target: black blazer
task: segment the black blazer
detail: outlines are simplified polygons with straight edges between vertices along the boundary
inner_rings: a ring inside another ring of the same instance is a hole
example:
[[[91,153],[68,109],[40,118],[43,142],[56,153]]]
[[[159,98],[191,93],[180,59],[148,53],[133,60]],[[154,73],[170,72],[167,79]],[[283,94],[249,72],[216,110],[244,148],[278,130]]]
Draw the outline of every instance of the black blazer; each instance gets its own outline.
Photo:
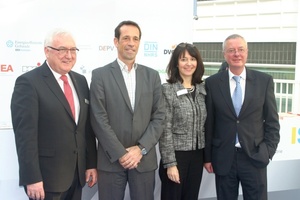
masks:
[[[224,71],[211,76],[205,80],[207,93],[206,100],[207,111],[206,130],[205,162],[212,162],[214,172],[220,175],[225,175],[229,172],[233,159],[235,148],[235,138],[236,132],[238,132],[240,144],[245,152],[251,159],[254,166],[261,168],[266,167],[275,153],[280,138],[279,131],[280,128],[274,92],[274,83],[271,76],[254,70],[250,70],[246,68],[246,84],[244,101],[239,116],[236,116],[233,105],[230,93],[229,78],[228,71]]]
[[[33,70],[18,77],[16,81],[11,101],[11,113],[19,164],[20,185],[26,185],[42,181],[44,182],[44,189],[53,192],[59,192],[66,191],[72,183],[77,163],[81,185],[85,185],[85,170],[91,168],[96,168],[96,155],[95,138],[89,123],[89,92],[88,86],[85,77],[77,73],[71,71],[69,74],[75,87],[79,99],[80,107],[80,112],[77,126],[73,119],[70,108],[64,94],[51,71],[45,61],[43,65]]]

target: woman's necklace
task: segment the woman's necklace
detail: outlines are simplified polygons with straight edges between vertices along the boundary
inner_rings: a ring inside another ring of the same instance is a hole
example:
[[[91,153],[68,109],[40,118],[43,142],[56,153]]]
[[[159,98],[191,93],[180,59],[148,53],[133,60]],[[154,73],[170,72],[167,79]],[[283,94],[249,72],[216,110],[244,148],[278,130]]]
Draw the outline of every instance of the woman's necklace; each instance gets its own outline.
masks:
[[[188,92],[191,93],[195,90],[195,86],[193,84],[192,87],[188,89]]]

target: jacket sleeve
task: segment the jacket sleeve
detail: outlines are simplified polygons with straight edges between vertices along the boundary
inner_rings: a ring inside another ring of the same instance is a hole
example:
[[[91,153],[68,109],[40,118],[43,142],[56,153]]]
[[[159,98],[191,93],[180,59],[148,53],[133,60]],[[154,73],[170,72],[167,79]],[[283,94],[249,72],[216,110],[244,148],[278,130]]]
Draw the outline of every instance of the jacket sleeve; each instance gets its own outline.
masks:
[[[164,103],[162,95],[161,84],[160,76],[159,75],[157,71],[155,71],[151,70],[153,79],[153,100],[152,107],[150,107],[151,113],[149,123],[146,129],[142,135],[138,142],[139,143],[146,148],[147,152],[148,151],[154,147],[158,142],[163,130],[163,124],[165,117]]]
[[[36,91],[29,78],[23,76],[17,78],[12,96],[11,103],[11,113],[16,145],[18,157],[19,167],[19,185],[26,185],[42,181],[42,177],[39,164],[38,143],[38,117],[39,119],[38,110],[38,99]]]
[[[265,102],[263,110],[264,120],[264,133],[265,131],[264,137],[264,141],[266,144],[268,149],[269,157],[271,160],[274,155],[276,151],[280,138],[280,127],[279,120],[276,103],[274,92],[274,84],[273,79],[274,78],[270,77],[268,82],[266,91]]]
[[[205,86],[207,94],[205,100],[207,112],[207,117],[205,123],[205,139],[204,158],[204,162],[207,163],[212,161],[211,157],[212,151],[211,153],[212,146],[213,130],[214,118],[214,114],[213,103],[210,90],[208,79],[206,79]]]
[[[161,157],[164,168],[166,168],[177,165],[176,159],[175,156],[175,151],[173,141],[172,133],[172,129],[173,123],[172,125],[173,119],[173,92],[172,88],[168,87],[171,84],[163,84],[162,87],[163,98],[165,103],[165,108],[166,114],[163,132],[161,137],[159,141],[159,147],[161,155]]]
[[[126,150],[122,143],[118,139],[116,134],[111,126],[106,108],[106,104],[110,102],[106,102],[106,98],[104,85],[103,79],[105,75],[103,71],[97,70],[92,71],[92,79],[90,87],[90,100],[91,112],[90,114],[92,127],[99,142],[103,148],[106,153],[107,157],[110,161],[112,163],[116,161],[125,154],[126,154]]]

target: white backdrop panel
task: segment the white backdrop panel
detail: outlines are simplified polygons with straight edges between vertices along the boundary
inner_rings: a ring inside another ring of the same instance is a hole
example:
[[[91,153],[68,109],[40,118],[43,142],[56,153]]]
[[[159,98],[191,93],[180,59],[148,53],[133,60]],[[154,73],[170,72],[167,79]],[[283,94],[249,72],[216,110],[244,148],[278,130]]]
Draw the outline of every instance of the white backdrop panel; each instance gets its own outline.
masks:
[[[166,0],[162,1],[158,0],[145,1],[133,0],[126,1],[120,0],[87,0],[83,1],[63,0],[45,0],[41,1],[33,0],[0,0],[0,63],[1,67],[0,76],[0,89],[1,101],[0,108],[1,112],[0,119],[0,128],[7,128],[11,127],[10,107],[10,100],[15,78],[21,74],[38,66],[44,62],[45,58],[43,50],[43,41],[45,36],[49,30],[59,27],[67,29],[73,33],[76,39],[78,48],[80,49],[74,70],[85,75],[90,82],[90,78],[91,70],[113,61],[117,55],[116,50],[113,44],[114,30],[118,23],[124,20],[131,20],[135,21],[140,25],[142,32],[141,44],[137,58],[137,62],[151,67],[162,72],[162,78],[172,50],[180,42],[192,42],[193,10],[193,0]]]

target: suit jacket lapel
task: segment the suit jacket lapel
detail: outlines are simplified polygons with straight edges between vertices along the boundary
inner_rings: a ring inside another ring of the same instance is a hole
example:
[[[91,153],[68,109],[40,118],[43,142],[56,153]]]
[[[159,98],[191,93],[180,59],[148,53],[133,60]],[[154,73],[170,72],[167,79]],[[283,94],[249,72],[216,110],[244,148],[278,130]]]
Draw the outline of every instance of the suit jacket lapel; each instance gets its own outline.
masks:
[[[220,93],[221,91],[223,98],[224,96],[224,100],[234,115],[236,115],[233,104],[230,91],[229,79],[229,75],[227,70],[223,72],[221,72],[220,77],[219,85],[220,89]]]
[[[119,65],[117,61],[117,60],[112,63],[112,65],[111,72],[117,84],[124,99],[127,105],[131,111],[132,112],[133,112],[130,101],[128,93],[123,76]]]
[[[137,106],[140,99],[140,97],[142,93],[142,89],[144,84],[143,85],[144,76],[143,71],[144,71],[142,67],[143,66],[137,66],[136,73],[136,85],[135,100],[135,107]]]
[[[254,101],[254,96],[253,96],[255,88],[256,89],[257,89],[255,80],[255,76],[252,72],[250,69],[249,71],[246,67],[246,81],[245,94],[243,104],[240,113],[241,116],[245,111],[247,107],[250,103],[250,102]]]
[[[82,109],[85,106],[83,105],[82,105],[85,101],[80,98],[83,98],[83,95],[81,95],[81,91],[78,89],[81,88],[77,85],[79,84],[77,81],[76,77],[75,77],[73,72],[71,71],[70,70],[69,75],[72,80],[72,82],[76,91],[79,103],[80,108]],[[79,123],[80,118],[81,120],[80,115],[81,117],[81,112],[79,112],[78,119],[78,125]],[[71,112],[70,113],[71,115]]]
[[[45,62],[41,67],[42,69],[42,74],[44,78],[44,80],[52,92],[58,99],[63,105],[68,113],[73,119],[72,114],[72,112],[68,103],[62,90],[57,82],[57,81],[49,68]]]

